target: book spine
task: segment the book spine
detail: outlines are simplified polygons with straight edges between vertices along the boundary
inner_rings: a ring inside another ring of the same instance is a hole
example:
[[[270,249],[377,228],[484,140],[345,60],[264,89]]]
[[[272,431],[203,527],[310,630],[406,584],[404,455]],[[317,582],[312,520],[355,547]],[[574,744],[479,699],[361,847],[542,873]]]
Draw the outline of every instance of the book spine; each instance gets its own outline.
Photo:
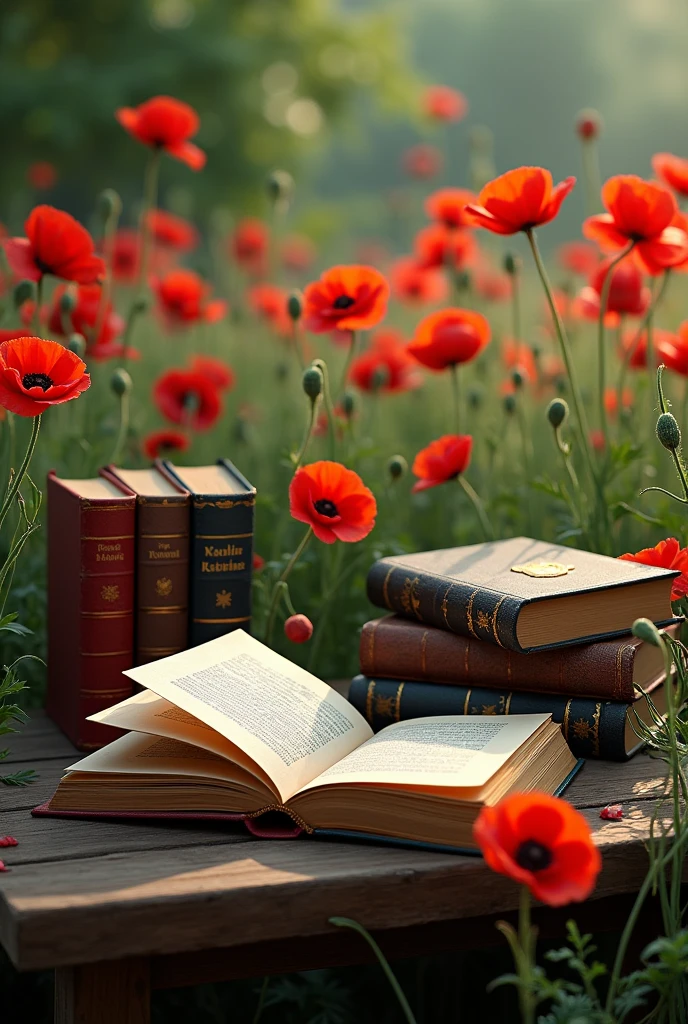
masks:
[[[524,651],[517,639],[516,624],[522,601],[514,597],[491,590],[427,573],[413,571],[395,562],[382,559],[374,564],[368,573],[367,588],[369,600],[375,605],[395,612],[409,619],[518,652]]]
[[[139,495],[137,507],[137,575],[136,664],[144,664],[186,649],[188,633],[189,545],[189,501],[182,498],[176,500],[143,498]]]
[[[437,715],[495,715],[551,713],[554,721],[561,723],[564,736],[575,757],[620,761],[627,760],[625,733],[629,704],[553,695],[515,692],[464,686],[446,686],[408,681],[372,679],[359,674],[351,683],[349,699],[376,732],[393,722]]]
[[[239,628],[250,631],[251,614],[252,567],[255,494],[243,494],[232,497],[204,496],[196,495],[192,496],[190,557],[189,646],[195,646]]]
[[[47,711],[77,748],[84,750],[95,749],[113,740],[119,733],[101,724],[86,721],[87,717],[131,695],[133,685],[121,672],[133,666],[134,644],[135,498],[96,502],[80,499],[55,483],[49,485],[49,568],[48,579],[49,625]]]
[[[385,618],[365,623],[360,638],[360,664],[362,673],[371,677],[396,678],[454,685],[470,684],[492,688],[534,691],[630,701],[634,699],[633,677],[637,643],[623,640],[521,654],[492,645],[398,618]]]

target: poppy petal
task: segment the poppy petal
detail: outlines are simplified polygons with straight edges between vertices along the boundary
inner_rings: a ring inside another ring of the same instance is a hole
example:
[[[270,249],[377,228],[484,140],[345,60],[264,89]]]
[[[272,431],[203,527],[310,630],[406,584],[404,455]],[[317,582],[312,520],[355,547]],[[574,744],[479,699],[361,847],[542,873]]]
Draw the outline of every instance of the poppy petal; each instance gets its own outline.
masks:
[[[169,155],[187,164],[192,170],[199,171],[205,166],[207,158],[206,153],[197,146],[189,141],[179,143],[165,146]]]

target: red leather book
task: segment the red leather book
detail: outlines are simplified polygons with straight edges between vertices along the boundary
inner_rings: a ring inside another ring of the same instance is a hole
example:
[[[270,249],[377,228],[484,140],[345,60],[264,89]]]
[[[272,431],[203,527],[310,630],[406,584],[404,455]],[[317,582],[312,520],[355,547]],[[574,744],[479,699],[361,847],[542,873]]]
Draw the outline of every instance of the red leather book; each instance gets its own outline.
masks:
[[[85,719],[89,716],[132,694],[132,682],[121,673],[133,666],[135,535],[135,495],[111,479],[62,480],[52,471],[48,476],[48,663],[47,712],[79,750],[91,750],[113,741],[113,730]]]
[[[464,637],[395,616],[388,616],[365,624],[361,633],[360,648],[361,672],[368,677],[473,686],[513,691],[532,691],[628,702],[635,701],[634,682],[646,689],[664,673],[661,651],[630,635],[596,643],[522,654],[503,649],[476,639]],[[674,635],[679,627],[673,626],[666,631]]]
[[[102,472],[105,477],[118,480],[136,494],[136,560],[137,564],[135,636],[135,664],[140,665],[178,652],[187,648],[188,623],[189,529],[190,495],[174,478],[165,476],[156,466],[146,469],[127,470],[109,466]]]

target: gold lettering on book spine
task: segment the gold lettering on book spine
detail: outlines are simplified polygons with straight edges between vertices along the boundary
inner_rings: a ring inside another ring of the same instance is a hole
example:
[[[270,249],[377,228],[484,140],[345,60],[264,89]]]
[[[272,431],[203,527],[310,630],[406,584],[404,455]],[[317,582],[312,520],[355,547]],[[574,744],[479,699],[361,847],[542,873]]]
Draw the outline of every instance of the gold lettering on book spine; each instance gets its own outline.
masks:
[[[501,647],[505,646],[501,642],[498,632],[497,625],[497,618],[500,607],[506,599],[506,595],[503,595],[499,600],[493,611],[491,622],[492,633],[496,643]]]
[[[368,685],[366,696],[366,705],[365,709],[366,713],[366,718],[369,724],[372,723],[373,707],[373,699],[376,682],[372,679]]]
[[[209,507],[214,507],[222,509],[230,509],[238,506],[251,507],[255,506],[255,498],[248,499],[224,499],[216,501],[204,500],[194,500],[194,507],[198,509]]]
[[[473,625],[473,604],[476,596],[479,592],[479,588],[471,594],[469,598],[466,611],[467,625],[468,629],[472,636],[478,638]]]

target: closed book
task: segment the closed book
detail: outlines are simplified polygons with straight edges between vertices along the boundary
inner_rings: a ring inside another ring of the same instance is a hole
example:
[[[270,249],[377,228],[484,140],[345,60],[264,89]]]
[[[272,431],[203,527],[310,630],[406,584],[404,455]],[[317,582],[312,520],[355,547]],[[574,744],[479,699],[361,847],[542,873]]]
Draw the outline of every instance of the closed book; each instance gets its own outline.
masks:
[[[108,466],[103,475],[120,481],[136,494],[136,566],[135,664],[143,664],[186,649],[188,636],[189,525],[190,493],[156,467],[131,470]]]
[[[349,692],[349,700],[376,732],[394,722],[443,715],[467,715],[496,716],[549,713],[555,722],[561,723],[563,733],[573,755],[578,758],[591,758],[614,761],[625,761],[643,746],[634,728],[635,712],[645,724],[651,724],[648,703],[641,694],[633,702],[613,702],[555,694],[530,693],[468,686],[452,686],[387,679],[372,679],[359,674],[353,679]],[[659,679],[649,690],[654,705],[661,715],[666,711],[664,681]]]
[[[366,676],[447,684],[566,694],[571,697],[590,697],[632,702],[637,694],[634,683],[645,689],[665,674],[661,650],[631,635],[595,643],[522,654],[396,616],[388,616],[364,624],[360,641],[360,670]],[[669,626],[667,632],[672,636],[677,634],[678,626]]]
[[[113,731],[86,719],[116,701],[132,694],[132,682],[121,674],[134,665],[134,646],[135,495],[112,479],[64,480],[51,472],[48,477],[48,676],[46,704],[48,713],[79,750],[94,749],[113,740]]]
[[[199,467],[176,467],[166,460],[159,463],[162,471],[190,493],[189,602],[188,646],[195,646],[239,628],[250,631],[252,600],[252,569],[254,518],[256,490],[228,459],[220,459],[214,465]]]
[[[374,563],[368,574],[368,596],[372,603],[416,621],[517,652],[524,652],[604,639],[630,632],[636,618],[645,617],[662,626],[673,622],[670,595],[676,572],[522,537],[514,539],[384,558]]]

